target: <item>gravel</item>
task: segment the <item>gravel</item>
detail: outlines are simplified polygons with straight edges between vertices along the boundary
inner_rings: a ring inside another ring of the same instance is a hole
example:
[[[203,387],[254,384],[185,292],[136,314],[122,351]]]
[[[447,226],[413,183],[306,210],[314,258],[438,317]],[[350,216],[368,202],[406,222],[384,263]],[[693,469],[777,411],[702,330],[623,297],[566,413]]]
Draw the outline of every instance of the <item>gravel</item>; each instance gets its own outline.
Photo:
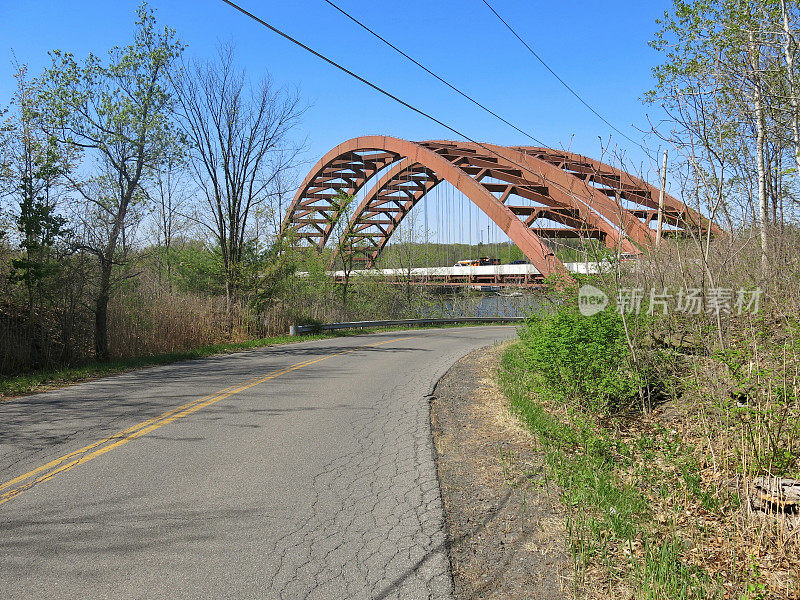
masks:
[[[445,512],[448,546],[456,599],[560,599],[573,596],[573,564],[565,548],[564,514],[557,487],[546,479],[543,461],[536,442],[509,411],[508,403],[498,388],[494,377],[504,347],[494,346],[473,352],[456,363],[439,382],[431,402],[432,426],[437,453],[437,466]]]

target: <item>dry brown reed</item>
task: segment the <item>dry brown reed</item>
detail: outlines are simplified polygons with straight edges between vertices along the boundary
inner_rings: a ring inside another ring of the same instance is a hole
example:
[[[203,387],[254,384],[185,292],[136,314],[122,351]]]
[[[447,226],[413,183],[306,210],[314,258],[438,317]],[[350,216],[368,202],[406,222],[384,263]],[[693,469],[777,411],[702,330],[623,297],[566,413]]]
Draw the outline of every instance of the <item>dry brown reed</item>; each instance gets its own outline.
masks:
[[[661,314],[660,308],[649,318],[636,323],[635,340],[645,367],[669,382],[667,399],[653,413],[673,430],[695,458],[696,468],[683,479],[697,478],[697,486],[684,500],[685,518],[677,521],[678,534],[688,542],[687,558],[727,582],[730,597],[765,598],[800,598],[800,517],[796,507],[782,508],[759,502],[752,487],[753,478],[766,475],[800,479],[800,256],[800,232],[793,228],[772,234],[771,269],[762,270],[760,249],[754,234],[746,232],[713,240],[707,247],[685,240],[668,243],[607,280],[610,290],[619,286],[644,290],[643,309],[647,309],[649,292],[677,294],[679,289],[700,288],[706,297],[715,289],[731,290],[731,309],[718,312],[706,303],[699,314]],[[762,290],[759,314],[737,314],[735,298],[738,290]]]

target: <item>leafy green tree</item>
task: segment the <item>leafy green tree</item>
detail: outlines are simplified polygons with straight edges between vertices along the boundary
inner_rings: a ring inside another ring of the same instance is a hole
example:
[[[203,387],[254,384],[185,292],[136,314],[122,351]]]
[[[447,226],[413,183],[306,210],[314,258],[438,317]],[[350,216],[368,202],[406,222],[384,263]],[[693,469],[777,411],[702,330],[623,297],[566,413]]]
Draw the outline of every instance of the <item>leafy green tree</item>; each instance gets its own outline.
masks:
[[[27,324],[30,343],[30,364],[37,367],[44,363],[40,333],[42,329],[37,309],[43,300],[48,283],[53,281],[59,270],[60,263],[54,251],[57,244],[67,235],[66,218],[59,214],[57,209],[58,193],[62,191],[66,176],[72,168],[72,156],[67,148],[46,131],[42,110],[40,82],[27,76],[27,68],[21,64],[16,71],[17,88],[12,100],[12,114],[4,128],[9,134],[5,145],[3,164],[0,174],[0,189],[11,204],[11,220],[17,231],[18,248],[23,254],[11,259],[10,282],[23,284],[27,299]]]
[[[356,264],[357,258],[366,249],[367,239],[351,230],[351,219],[356,208],[355,197],[341,190],[334,198],[330,199],[332,210],[324,216],[327,221],[334,250],[331,264],[332,268],[341,267],[343,271],[343,278],[341,286],[343,310],[347,309],[348,294],[351,276]]]
[[[172,283],[177,291],[211,295],[224,295],[225,284],[221,266],[221,254],[218,248],[209,246],[201,240],[186,240],[181,245],[170,249],[170,261],[172,265],[171,278]]]
[[[97,291],[94,304],[94,342],[96,359],[109,359],[108,330],[108,306],[115,282],[113,278],[115,266],[125,263],[125,257],[121,252],[133,206],[143,200],[142,186],[178,139],[170,120],[173,102],[169,89],[169,79],[184,48],[175,37],[175,32],[168,28],[158,29],[153,11],[143,2],[138,9],[133,42],[127,46],[111,48],[105,61],[91,53],[83,63],[78,63],[70,53],[58,50],[51,53],[53,66],[45,71],[43,81],[45,101],[52,116],[50,127],[59,140],[84,153],[87,166],[100,168],[100,175],[80,181],[73,178],[74,187],[82,198],[86,208],[80,247],[97,257],[99,269]]]
[[[800,6],[796,0],[674,0],[672,7],[659,22],[660,28],[651,45],[663,55],[663,62],[654,69],[655,87],[645,96],[648,101],[661,104],[668,116],[655,130],[679,154],[685,195],[708,208],[712,217],[719,211],[725,215],[732,229],[735,224],[752,222],[757,226],[760,239],[762,270],[765,276],[769,273],[770,229],[778,222],[783,223],[783,199],[790,185],[788,175],[795,169],[783,167],[785,160],[800,165],[800,104],[797,97],[798,81],[795,65],[798,49],[794,34],[800,21]]]

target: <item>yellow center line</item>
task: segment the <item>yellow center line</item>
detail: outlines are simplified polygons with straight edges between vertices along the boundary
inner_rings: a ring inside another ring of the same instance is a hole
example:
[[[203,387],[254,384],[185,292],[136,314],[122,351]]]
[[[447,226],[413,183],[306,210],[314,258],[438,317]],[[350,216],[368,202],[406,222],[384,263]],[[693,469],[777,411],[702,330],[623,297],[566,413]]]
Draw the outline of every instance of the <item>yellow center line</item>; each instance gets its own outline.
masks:
[[[153,418],[149,419],[62,456],[10,480],[0,485],[0,490],[25,482],[27,482],[7,491],[0,495],[0,505],[34,486],[50,479],[58,474],[85,463],[148,433],[218,402],[285,374],[332,358],[357,351],[361,349],[379,346],[394,342],[410,339],[415,336],[407,336],[388,340],[351,349],[308,360],[271,372],[266,375],[248,380],[241,384],[227,387],[212,394],[191,401]]]

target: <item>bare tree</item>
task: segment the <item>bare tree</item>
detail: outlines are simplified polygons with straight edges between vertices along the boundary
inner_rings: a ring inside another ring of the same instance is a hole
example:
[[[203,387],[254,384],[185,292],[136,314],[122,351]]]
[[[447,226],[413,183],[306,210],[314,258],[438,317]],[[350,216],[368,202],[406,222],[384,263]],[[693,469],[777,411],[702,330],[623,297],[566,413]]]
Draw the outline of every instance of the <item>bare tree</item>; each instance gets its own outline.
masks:
[[[172,291],[173,243],[177,237],[188,229],[190,218],[186,213],[190,208],[192,190],[188,181],[189,175],[185,157],[181,152],[171,152],[155,172],[151,184],[146,191],[154,210],[154,225],[157,249],[158,273],[159,284],[161,284],[162,272],[166,272],[167,284]]]
[[[756,141],[756,161],[758,204],[758,222],[760,230],[762,271],[765,276],[769,272],[768,252],[767,179],[765,157],[766,133],[767,126],[765,101],[763,92],[762,75],[762,62],[760,45],[756,43],[754,33],[751,29],[748,33],[748,57],[749,77],[752,93],[752,101],[755,117]]]
[[[275,87],[268,77],[255,85],[251,84],[244,71],[234,65],[234,51],[229,47],[222,47],[216,60],[209,62],[195,61],[185,66],[184,76],[175,82],[179,106],[178,121],[190,144],[189,156],[192,173],[204,199],[201,223],[212,235],[220,249],[228,303],[239,297],[243,254],[248,244],[254,241],[253,217],[280,193],[281,175],[292,167],[299,150],[290,146],[289,137],[303,111],[297,96]]]
[[[427,239],[428,233],[421,225],[418,212],[411,210],[399,225],[393,237],[394,242],[391,254],[394,263],[389,266],[399,269],[404,286],[407,309],[411,309],[413,293],[413,269],[429,264],[432,254],[427,244],[420,241]]]
[[[0,107],[0,125],[0,200],[7,194],[7,183],[10,179],[12,161],[10,151],[12,136],[15,126],[12,118],[7,118],[8,109]],[[0,240],[4,232],[0,229]]]

